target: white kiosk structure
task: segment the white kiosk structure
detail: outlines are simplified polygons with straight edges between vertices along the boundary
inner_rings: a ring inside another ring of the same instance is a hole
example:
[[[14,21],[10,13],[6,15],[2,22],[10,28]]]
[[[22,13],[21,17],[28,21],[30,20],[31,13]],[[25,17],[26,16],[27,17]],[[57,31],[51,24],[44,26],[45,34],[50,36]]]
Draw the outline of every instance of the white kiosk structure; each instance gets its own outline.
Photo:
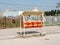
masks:
[[[32,10],[28,11],[24,11],[20,16],[20,27],[23,28],[38,28],[39,26],[39,28],[43,26],[44,24],[45,17],[44,16],[44,12],[37,10],[39,9],[33,8]]]
[[[39,32],[38,31],[35,31],[36,30],[36,28],[39,28],[39,29],[44,26],[44,21],[45,21],[44,12],[40,11],[38,9],[34,8],[32,10],[29,10],[29,11],[25,11],[20,15],[20,28],[24,29],[23,32],[18,32],[19,35],[23,37],[26,37],[26,36],[32,36],[32,35],[46,35]],[[27,30],[27,29],[30,29],[30,31]],[[33,29],[34,29],[34,30]],[[27,30],[27,31],[26,31]],[[20,34],[21,34],[21,35]]]

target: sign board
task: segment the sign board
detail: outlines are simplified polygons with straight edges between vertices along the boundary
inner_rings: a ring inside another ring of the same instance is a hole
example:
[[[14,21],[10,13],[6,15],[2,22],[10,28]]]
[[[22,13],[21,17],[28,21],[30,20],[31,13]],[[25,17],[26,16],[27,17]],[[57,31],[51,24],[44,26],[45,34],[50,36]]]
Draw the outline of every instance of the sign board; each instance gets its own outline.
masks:
[[[42,27],[43,23],[42,24],[42,19],[41,15],[26,15],[24,16],[23,17],[23,28],[31,28]]]

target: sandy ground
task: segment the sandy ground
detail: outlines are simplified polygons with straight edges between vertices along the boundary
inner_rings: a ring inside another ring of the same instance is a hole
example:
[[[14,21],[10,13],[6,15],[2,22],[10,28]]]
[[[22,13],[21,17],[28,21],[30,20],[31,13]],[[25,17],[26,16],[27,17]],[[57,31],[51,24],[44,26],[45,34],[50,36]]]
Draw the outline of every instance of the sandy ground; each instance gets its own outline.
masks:
[[[60,34],[49,34],[51,35],[47,35],[43,37],[37,37],[25,38],[21,38],[9,39],[0,40],[0,45],[60,45]]]
[[[26,29],[16,28],[12,28],[8,29],[10,28],[6,29],[0,29],[0,45],[60,45],[60,26],[51,26],[47,27],[38,28]],[[19,38],[9,39],[7,38],[11,38],[17,36],[17,33],[16,32],[20,31],[24,31],[25,29],[26,31],[29,30],[36,30],[42,32],[46,32],[47,34],[47,35],[42,37],[40,36],[41,37],[36,37],[24,38]]]

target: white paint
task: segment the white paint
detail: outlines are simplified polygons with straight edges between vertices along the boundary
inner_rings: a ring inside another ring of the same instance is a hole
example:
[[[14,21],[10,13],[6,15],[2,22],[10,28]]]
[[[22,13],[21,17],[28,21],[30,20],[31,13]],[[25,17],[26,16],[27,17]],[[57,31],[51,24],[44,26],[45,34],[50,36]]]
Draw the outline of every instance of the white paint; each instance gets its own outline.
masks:
[[[19,15],[20,15],[25,11],[19,11]]]
[[[33,8],[32,11],[40,11],[36,8]]]

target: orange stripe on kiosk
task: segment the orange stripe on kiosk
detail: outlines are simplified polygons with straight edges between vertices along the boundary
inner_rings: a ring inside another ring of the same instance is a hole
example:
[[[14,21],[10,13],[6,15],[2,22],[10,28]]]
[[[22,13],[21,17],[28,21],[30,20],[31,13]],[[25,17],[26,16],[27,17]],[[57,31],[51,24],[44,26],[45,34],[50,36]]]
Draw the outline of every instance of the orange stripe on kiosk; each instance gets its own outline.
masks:
[[[32,28],[36,27],[34,28],[38,27],[42,27],[42,24],[44,23],[40,22],[26,22],[24,23],[23,21],[23,28]]]

